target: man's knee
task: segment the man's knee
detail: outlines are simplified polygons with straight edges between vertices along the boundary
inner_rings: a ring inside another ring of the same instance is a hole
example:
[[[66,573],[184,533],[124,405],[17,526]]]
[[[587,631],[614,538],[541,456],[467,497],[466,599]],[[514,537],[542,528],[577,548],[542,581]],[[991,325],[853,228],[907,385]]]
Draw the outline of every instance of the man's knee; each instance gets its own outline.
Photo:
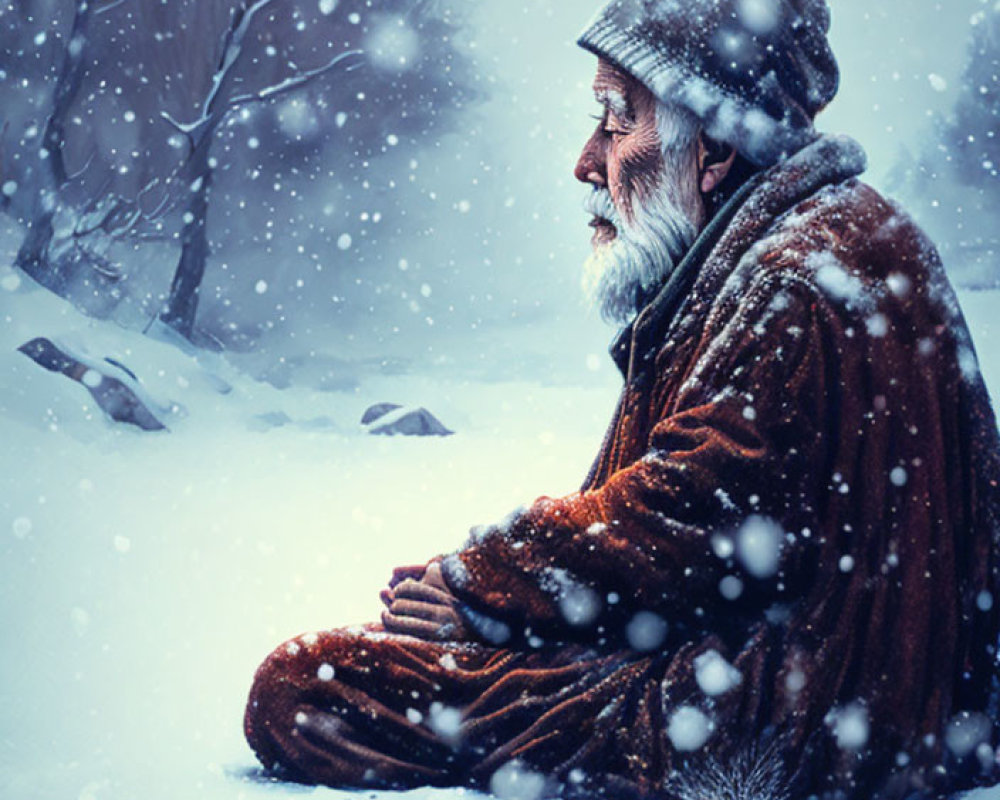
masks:
[[[280,767],[294,774],[302,771],[297,767],[304,744],[300,739],[303,726],[316,720],[315,708],[322,701],[328,714],[334,710],[326,696],[335,693],[336,672],[355,637],[340,631],[317,633],[306,634],[286,642],[269,655],[257,670],[249,695],[244,720],[244,730],[248,742],[264,766],[270,769]]]
[[[434,782],[440,771],[448,768],[449,747],[407,714],[407,705],[419,705],[418,697],[430,704],[430,686],[437,686],[430,676],[422,674],[413,651],[428,644],[366,630],[342,631],[303,635],[287,642],[272,653],[257,670],[246,707],[245,734],[252,749],[267,769],[282,768],[290,777],[309,782],[343,786],[400,785]]]

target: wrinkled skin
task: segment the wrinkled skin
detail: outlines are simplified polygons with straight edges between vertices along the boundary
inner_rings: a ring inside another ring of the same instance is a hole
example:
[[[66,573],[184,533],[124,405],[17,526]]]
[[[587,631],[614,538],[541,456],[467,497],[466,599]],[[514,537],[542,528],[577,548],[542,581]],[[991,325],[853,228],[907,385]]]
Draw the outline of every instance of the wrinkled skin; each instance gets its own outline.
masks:
[[[604,60],[600,59],[593,85],[594,96],[603,109],[595,130],[584,146],[574,171],[575,177],[581,182],[609,190],[613,203],[626,220],[634,221],[637,207],[649,199],[659,183],[664,166],[661,137],[657,117],[657,100],[645,86]],[[731,147],[723,160],[711,162],[704,141],[700,140],[685,174],[668,177],[680,183],[696,184],[701,194],[708,195],[722,183],[734,163],[736,152]],[[591,224],[595,229],[593,244],[597,246],[613,241],[617,233],[609,221],[598,218]],[[684,210],[699,228],[705,223],[705,206],[697,192],[682,192],[682,196],[699,197],[696,206]]]
[[[613,202],[626,219],[634,220],[635,206],[650,196],[663,167],[660,137],[657,127],[655,98],[647,89],[628,75],[601,60],[593,86],[595,97],[603,107],[603,113],[593,134],[585,144],[574,173],[578,180],[609,189]],[[597,225],[594,240],[606,241],[615,235],[604,225]]]

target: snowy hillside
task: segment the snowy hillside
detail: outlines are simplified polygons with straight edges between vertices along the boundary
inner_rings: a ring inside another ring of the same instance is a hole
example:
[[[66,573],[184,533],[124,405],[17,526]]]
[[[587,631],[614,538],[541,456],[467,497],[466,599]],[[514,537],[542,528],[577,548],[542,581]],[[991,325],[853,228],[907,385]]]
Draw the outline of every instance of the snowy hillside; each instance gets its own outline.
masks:
[[[492,520],[541,493],[565,493],[578,485],[596,448],[615,398],[616,381],[609,367],[595,373],[593,386],[549,386],[517,381],[477,384],[399,376],[367,381],[362,392],[280,391],[249,379],[217,357],[189,358],[173,347],[80,315],[63,301],[4,272],[0,276],[0,432],[6,464],[0,479],[0,617],[6,645],[0,652],[0,797],[22,800],[231,800],[286,796],[337,797],[342,793],[262,782],[239,729],[243,702],[256,664],[279,642],[304,631],[373,619],[379,611],[377,593],[392,568],[457,546],[471,524]],[[107,421],[80,384],[41,369],[14,348],[38,334],[121,361],[137,373],[154,402],[177,409],[164,417],[170,432],[146,433]],[[425,405],[459,433],[451,438],[408,439],[368,436],[357,423],[365,406],[384,399]],[[1000,387],[1000,326],[995,322],[996,292],[963,296],[990,386]]]
[[[171,346],[80,316],[69,304],[4,272],[0,277],[0,436],[5,446],[0,478],[0,621],[6,643],[0,654],[0,797],[23,800],[181,800],[185,798],[249,798],[302,793],[247,781],[255,762],[240,733],[242,706],[255,667],[278,642],[307,630],[374,619],[380,608],[377,595],[394,565],[428,557],[461,544],[470,525],[495,519],[538,494],[570,492],[582,480],[611,412],[616,390],[610,362],[596,374],[594,387],[543,387],[528,383],[459,384],[404,376],[366,381],[363,391],[338,393],[276,388],[252,381],[215,357],[190,358]],[[177,408],[163,417],[170,432],[150,433],[107,421],[83,386],[37,366],[15,348],[41,334],[100,359],[109,355],[135,371],[155,403]],[[458,435],[427,439],[371,437],[357,424],[366,406],[384,399],[426,406]]]

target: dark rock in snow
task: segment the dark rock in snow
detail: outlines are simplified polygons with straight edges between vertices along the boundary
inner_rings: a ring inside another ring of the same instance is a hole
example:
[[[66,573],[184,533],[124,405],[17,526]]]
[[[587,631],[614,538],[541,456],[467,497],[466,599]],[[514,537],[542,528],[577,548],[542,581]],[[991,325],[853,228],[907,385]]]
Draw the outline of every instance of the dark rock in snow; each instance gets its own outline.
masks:
[[[147,431],[158,431],[167,429],[149,409],[138,393],[138,381],[133,372],[123,365],[110,359],[94,364],[88,364],[62,346],[58,346],[47,338],[38,337],[20,346],[18,350],[49,371],[61,373],[86,388],[100,408],[113,420],[133,425]],[[135,384],[131,386],[104,371],[110,365],[121,371],[122,377]]]
[[[368,425],[392,411],[396,410],[402,407],[401,405],[388,402],[376,404],[371,406],[365,411],[361,420],[361,425]]]
[[[451,436],[454,432],[448,429],[432,414],[424,408],[410,409],[397,406],[375,416],[369,424],[369,433],[377,435],[436,436]]]

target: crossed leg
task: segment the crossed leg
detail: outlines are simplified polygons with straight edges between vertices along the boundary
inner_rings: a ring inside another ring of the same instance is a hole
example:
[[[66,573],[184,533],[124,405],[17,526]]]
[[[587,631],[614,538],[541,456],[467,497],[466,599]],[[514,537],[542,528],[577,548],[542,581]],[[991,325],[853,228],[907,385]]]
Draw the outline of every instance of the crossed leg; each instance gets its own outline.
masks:
[[[562,647],[556,655],[496,649],[468,643],[437,643],[385,633],[375,627],[303,635],[279,647],[258,669],[246,709],[245,730],[249,743],[265,767],[282,769],[289,777],[306,782],[348,787],[487,784],[495,769],[516,758],[547,774],[565,773],[586,760],[603,736],[595,736],[603,711],[623,697],[623,689],[641,679],[642,663],[622,656],[600,656],[584,648]]]

